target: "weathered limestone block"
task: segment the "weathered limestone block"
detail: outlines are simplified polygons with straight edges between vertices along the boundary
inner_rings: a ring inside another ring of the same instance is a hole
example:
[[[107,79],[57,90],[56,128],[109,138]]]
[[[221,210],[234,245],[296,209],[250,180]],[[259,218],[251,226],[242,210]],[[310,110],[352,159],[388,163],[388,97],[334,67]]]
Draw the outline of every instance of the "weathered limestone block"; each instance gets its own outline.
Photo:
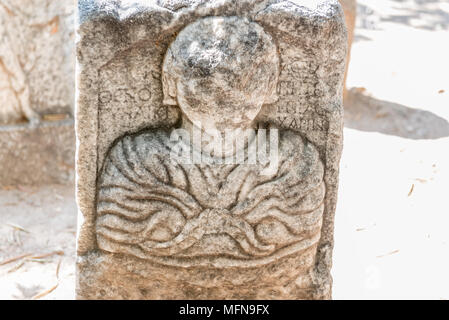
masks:
[[[75,62],[73,17],[75,8],[73,0],[30,0],[26,1],[0,0],[0,124],[10,124],[26,120],[36,123],[46,114],[72,114],[74,105],[74,72]]]
[[[354,37],[357,9],[357,0],[339,0],[341,4],[344,11],[345,18],[348,34],[348,46],[347,59],[345,75],[344,86],[344,92],[343,96],[345,101],[347,98],[347,88],[346,81],[347,79],[350,60],[352,43],[353,43]]]
[[[338,1],[225,0],[118,1],[80,0],[78,21],[77,128],[77,197],[79,209],[77,276],[77,298],[82,299],[330,299],[332,283],[331,275],[334,215],[337,197],[338,171],[342,145],[342,94],[347,42],[343,12]]]

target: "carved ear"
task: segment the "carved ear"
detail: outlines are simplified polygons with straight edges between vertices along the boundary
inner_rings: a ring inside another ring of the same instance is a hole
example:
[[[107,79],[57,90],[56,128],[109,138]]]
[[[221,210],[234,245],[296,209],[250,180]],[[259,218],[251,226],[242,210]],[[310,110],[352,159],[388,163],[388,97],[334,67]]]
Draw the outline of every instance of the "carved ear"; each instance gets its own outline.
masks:
[[[163,104],[166,105],[178,105],[177,100],[177,94],[176,81],[174,77],[170,74],[171,68],[169,67],[173,65],[173,58],[170,50],[168,50],[164,60],[163,68],[162,73],[162,84],[164,97]]]
[[[270,77],[269,87],[267,91],[267,94],[265,99],[264,104],[268,105],[269,104],[273,104],[277,102],[279,98],[277,91],[278,81],[278,75],[276,74]]]
[[[166,105],[178,105],[177,100],[177,96],[176,81],[166,73],[163,73],[162,77],[162,81],[164,97],[163,104]]]

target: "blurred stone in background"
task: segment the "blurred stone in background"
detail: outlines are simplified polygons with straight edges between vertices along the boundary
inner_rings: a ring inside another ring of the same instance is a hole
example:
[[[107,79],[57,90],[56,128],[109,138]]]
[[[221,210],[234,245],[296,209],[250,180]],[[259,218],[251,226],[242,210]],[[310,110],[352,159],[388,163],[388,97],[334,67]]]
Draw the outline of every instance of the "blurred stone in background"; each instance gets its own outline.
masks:
[[[0,173],[0,186],[54,183],[73,181],[73,170],[75,142],[73,130],[74,85],[74,29],[73,24],[74,4],[73,0],[30,0],[26,1],[0,0]]]
[[[347,99],[347,91],[346,82],[348,71],[350,61],[351,49],[354,37],[355,26],[356,20],[357,4],[356,0],[339,0],[343,8],[345,16],[346,23],[348,31],[348,47],[347,60],[345,77],[344,88],[344,92],[343,97],[346,102]]]

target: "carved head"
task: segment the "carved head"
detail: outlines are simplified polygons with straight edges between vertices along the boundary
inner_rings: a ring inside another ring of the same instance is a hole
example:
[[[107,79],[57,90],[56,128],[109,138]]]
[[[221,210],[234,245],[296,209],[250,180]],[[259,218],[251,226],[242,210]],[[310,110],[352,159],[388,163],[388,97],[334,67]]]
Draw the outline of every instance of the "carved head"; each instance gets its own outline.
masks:
[[[279,72],[279,61],[277,49],[271,36],[265,32],[261,26],[244,18],[234,17],[211,17],[201,19],[182,30],[167,51],[163,67],[163,76],[164,104],[171,105],[179,105],[186,116],[196,125],[201,125],[205,130],[216,129],[221,130],[248,127],[259,113],[263,105],[275,102],[277,98],[276,91]]]

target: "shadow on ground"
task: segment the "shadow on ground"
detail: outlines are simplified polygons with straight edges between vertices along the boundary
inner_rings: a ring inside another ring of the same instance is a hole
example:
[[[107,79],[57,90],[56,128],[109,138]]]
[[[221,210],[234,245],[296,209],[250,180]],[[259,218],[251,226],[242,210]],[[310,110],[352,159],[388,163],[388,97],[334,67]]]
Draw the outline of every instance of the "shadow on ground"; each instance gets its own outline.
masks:
[[[377,132],[409,139],[437,139],[449,136],[449,123],[447,120],[427,111],[412,108],[395,103],[376,99],[365,94],[363,90],[354,88],[349,91],[347,101],[345,101],[345,126],[352,129],[370,132]]]

